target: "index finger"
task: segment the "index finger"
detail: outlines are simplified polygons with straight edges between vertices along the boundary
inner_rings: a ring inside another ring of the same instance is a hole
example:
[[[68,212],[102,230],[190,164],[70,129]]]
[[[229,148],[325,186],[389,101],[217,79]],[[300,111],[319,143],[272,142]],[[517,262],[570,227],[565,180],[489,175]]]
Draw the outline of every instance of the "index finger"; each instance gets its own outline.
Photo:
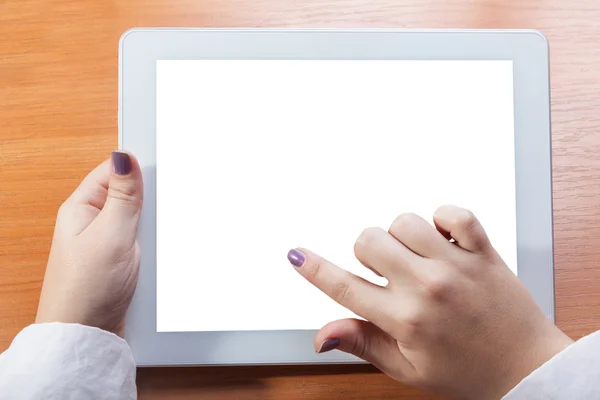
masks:
[[[293,249],[288,252],[288,260],[294,265],[296,270],[312,284],[339,304],[353,312],[357,315],[371,321],[382,329],[386,329],[386,321],[390,321],[391,317],[387,311],[388,295],[385,288],[374,284],[339,267],[319,256],[305,249]]]

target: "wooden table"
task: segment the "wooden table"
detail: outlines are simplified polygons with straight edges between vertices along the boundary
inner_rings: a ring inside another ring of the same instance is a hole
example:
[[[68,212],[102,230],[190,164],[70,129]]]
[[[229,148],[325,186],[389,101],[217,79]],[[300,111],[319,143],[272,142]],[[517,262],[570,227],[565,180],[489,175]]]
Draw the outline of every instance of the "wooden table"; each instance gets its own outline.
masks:
[[[600,3],[596,0],[155,0],[108,1],[104,0],[0,0],[0,351],[4,350],[20,329],[33,322],[57,208],[88,171],[104,159],[117,144],[117,44],[122,31],[137,26],[254,27],[395,27],[418,28],[537,28],[545,32],[551,43],[556,277],[557,324],[575,339],[600,328],[600,181],[600,45]],[[368,367],[312,367],[266,368],[166,369],[139,370],[139,390],[141,399],[380,399],[437,398],[397,384]]]

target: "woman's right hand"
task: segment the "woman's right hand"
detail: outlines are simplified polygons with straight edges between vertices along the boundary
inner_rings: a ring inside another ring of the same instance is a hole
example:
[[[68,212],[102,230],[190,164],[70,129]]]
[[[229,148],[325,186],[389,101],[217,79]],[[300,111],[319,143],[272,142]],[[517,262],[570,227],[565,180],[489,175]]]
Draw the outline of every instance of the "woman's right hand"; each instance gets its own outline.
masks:
[[[355,253],[360,262],[389,280],[386,287],[374,285],[336,266],[306,249],[292,249],[287,256],[299,273],[333,299],[368,321],[348,319],[331,322],[320,330],[315,338],[315,349],[320,352],[338,349],[355,355],[371,363],[396,380],[416,387],[459,398],[480,399],[499,399],[533,371],[573,342],[546,318],[526,289],[508,268],[492,246],[480,223],[469,211],[453,206],[443,206],[434,214],[435,227],[416,215],[404,214],[395,220],[388,231],[378,228],[366,229],[356,242]]]

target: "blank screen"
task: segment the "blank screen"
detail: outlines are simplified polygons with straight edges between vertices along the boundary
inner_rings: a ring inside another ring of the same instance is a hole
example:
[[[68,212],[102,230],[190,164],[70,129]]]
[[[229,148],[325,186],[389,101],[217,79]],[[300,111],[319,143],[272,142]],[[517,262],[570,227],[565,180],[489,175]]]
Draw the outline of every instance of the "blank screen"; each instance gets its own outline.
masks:
[[[513,88],[512,61],[308,60],[162,60],[157,62],[157,328],[159,332],[317,329],[336,318],[355,317],[300,277],[285,258],[289,248],[306,247],[344,268],[380,285],[386,283],[355,260],[352,245],[365,227],[377,226],[387,229],[398,214],[413,211],[430,221],[436,208],[447,203],[470,209],[478,216],[499,253],[513,271],[517,273]]]

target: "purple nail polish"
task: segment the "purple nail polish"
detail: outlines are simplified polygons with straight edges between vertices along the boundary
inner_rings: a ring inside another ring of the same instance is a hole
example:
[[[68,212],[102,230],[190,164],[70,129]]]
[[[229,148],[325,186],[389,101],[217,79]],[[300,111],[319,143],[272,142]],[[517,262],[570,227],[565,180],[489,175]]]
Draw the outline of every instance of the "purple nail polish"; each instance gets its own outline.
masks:
[[[337,348],[340,344],[340,339],[326,339],[321,345],[317,353],[323,353],[328,352]]]
[[[290,263],[297,267],[301,267],[304,264],[305,260],[305,255],[297,249],[293,249],[289,251],[287,256]]]
[[[116,174],[121,175],[127,175],[131,172],[132,166],[130,156],[126,153],[122,152],[114,151],[111,156],[112,160],[113,169]]]

